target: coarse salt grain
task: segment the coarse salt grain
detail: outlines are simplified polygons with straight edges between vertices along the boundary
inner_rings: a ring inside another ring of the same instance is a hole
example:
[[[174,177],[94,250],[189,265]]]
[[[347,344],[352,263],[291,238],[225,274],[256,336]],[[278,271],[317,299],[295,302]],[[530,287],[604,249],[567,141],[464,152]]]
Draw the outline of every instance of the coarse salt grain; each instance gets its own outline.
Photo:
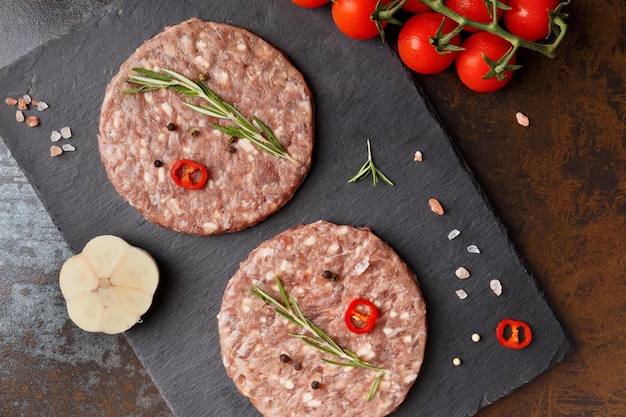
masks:
[[[431,211],[439,215],[443,215],[444,214],[444,210],[441,204],[437,199],[432,198],[428,200],[429,208],[430,206]]]
[[[28,95],[24,95],[23,97],[24,103],[28,105],[29,104],[31,104],[32,100],[32,98]]]
[[[470,277],[470,273],[467,269],[463,267],[459,267],[455,272],[456,277],[460,279],[466,279]]]
[[[414,155],[414,161],[419,162],[421,162],[423,159],[423,155],[421,151],[416,151]]]
[[[364,260],[355,265],[355,268],[354,268],[357,275],[361,275],[368,268],[370,264],[368,260]]]
[[[448,238],[449,240],[453,240],[454,239],[460,235],[460,231],[456,229],[455,229],[450,232],[449,231]]]
[[[68,139],[72,137],[72,133],[70,127],[65,127],[60,130],[60,132],[61,136],[65,139]]]
[[[496,296],[500,296],[502,293],[502,287],[501,283],[498,279],[494,279],[490,281],[490,287]]]
[[[69,144],[63,144],[61,147],[63,151],[67,152],[71,152],[75,151],[75,147],[73,145]]]
[[[17,122],[24,122],[25,118],[24,114],[21,110],[17,110],[15,116]]]
[[[14,98],[12,97],[8,97],[5,99],[5,103],[10,106],[13,106],[17,105],[18,101]]]
[[[39,125],[39,121],[38,117],[34,116],[29,116],[26,120],[26,124],[30,127],[35,127]]]
[[[471,245],[467,247],[467,251],[470,253],[475,254],[480,254],[480,249],[475,245]]]
[[[463,300],[467,298],[468,296],[468,295],[465,290],[461,289],[457,290],[456,289],[455,293],[458,297],[459,299]]]
[[[60,155],[64,152],[63,151],[60,146],[52,145],[50,148],[50,155],[51,157],[55,157]]]
[[[47,109],[49,107],[47,103],[40,101],[37,104],[37,110],[39,111],[43,111]]]
[[[62,137],[60,132],[56,131],[52,131],[50,138],[52,142],[55,142],[59,141]]]
[[[521,112],[517,112],[516,115],[516,119],[518,124],[524,127],[528,127],[529,125],[529,119],[526,115]]]
[[[17,102],[18,108],[23,111],[28,110],[28,106],[25,102],[23,98],[19,98]]]

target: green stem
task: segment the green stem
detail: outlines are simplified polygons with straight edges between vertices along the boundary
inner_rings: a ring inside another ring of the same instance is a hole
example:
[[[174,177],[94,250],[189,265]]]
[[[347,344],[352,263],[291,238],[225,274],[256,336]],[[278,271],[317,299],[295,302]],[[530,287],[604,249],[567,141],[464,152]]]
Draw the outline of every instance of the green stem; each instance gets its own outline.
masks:
[[[567,30],[567,24],[560,16],[556,16],[553,21],[560,29],[558,36],[552,43],[546,44],[528,41],[510,33],[497,24],[497,13],[495,13],[492,22],[488,23],[480,23],[462,16],[445,6],[444,0],[418,0],[435,11],[449,18],[454,21],[461,27],[470,27],[494,34],[506,40],[512,44],[515,51],[522,47],[542,54],[554,59],[556,49],[563,39]],[[497,11],[497,9],[494,2],[494,10]]]

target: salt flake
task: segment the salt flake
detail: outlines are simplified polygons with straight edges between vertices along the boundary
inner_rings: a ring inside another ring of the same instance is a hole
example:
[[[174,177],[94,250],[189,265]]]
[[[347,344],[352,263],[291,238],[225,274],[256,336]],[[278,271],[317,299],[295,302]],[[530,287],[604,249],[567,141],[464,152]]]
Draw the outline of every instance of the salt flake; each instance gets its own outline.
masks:
[[[356,271],[357,275],[361,275],[369,266],[370,265],[369,261],[365,260],[364,260],[355,265],[355,273]]]
[[[467,247],[467,251],[470,253],[474,254],[478,254],[480,253],[480,249],[475,245],[471,245]]]
[[[495,279],[494,279],[490,281],[490,287],[496,296],[500,296],[502,293],[502,286],[499,280]]]
[[[54,145],[50,147],[50,155],[51,157],[55,157],[61,155],[63,151],[59,146]]]
[[[460,279],[466,279],[470,277],[470,273],[467,269],[463,267],[459,267],[455,272],[456,277]]]
[[[521,112],[517,112],[515,116],[516,116],[516,120],[518,124],[524,127],[528,127],[530,123],[528,116],[527,116]]]
[[[68,139],[72,137],[72,133],[70,127],[65,127],[60,130],[61,135],[64,139]]]
[[[448,238],[449,240],[453,240],[454,239],[460,235],[460,231],[456,229],[454,229],[448,234]]]

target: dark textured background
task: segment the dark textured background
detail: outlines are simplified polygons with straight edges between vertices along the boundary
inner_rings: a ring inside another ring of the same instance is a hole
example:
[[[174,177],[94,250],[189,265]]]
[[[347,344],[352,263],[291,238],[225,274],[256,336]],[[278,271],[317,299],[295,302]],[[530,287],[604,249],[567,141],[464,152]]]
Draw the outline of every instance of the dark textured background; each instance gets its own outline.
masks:
[[[526,67],[505,91],[487,96],[471,94],[461,87],[451,72],[419,79],[446,126],[459,145],[509,230],[575,341],[578,349],[566,362],[479,414],[484,415],[510,414],[519,415],[620,415],[624,407],[623,374],[624,352],[612,336],[615,329],[609,319],[623,315],[624,266],[623,262],[624,196],[624,57],[616,52],[624,49],[624,39],[614,39],[615,34],[623,34],[624,12],[621,2],[611,9],[608,2],[590,2],[591,12],[578,1],[572,9],[571,32],[555,61],[524,53]],[[20,316],[2,314],[2,354],[10,366],[2,368],[4,404],[9,415],[53,414],[74,415],[89,411],[97,415],[154,415],[165,410],[121,339],[105,350],[97,336],[90,336],[46,319],[47,315],[62,314],[62,304],[49,306],[42,300],[55,295],[55,271],[68,252],[10,159],[2,156],[2,222],[7,225],[2,235],[2,279],[0,289],[6,311],[18,311]],[[531,116],[531,128],[519,129],[512,116],[519,109]],[[16,32],[37,38],[42,31],[26,33],[22,24]],[[30,327],[38,330],[19,335],[20,329]],[[28,226],[15,228],[16,219]],[[63,25],[56,25],[54,30],[64,31]]]

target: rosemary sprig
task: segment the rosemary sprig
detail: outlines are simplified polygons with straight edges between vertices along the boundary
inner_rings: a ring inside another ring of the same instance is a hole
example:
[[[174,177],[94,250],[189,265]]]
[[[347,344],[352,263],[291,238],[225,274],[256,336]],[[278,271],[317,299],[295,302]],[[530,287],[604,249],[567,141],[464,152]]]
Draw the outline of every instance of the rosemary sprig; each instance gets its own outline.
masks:
[[[280,143],[269,127],[255,116],[251,122],[242,113],[233,106],[222,99],[201,81],[193,81],[174,71],[164,68],[161,73],[141,68],[132,68],[138,74],[131,74],[124,80],[139,87],[122,91],[123,94],[131,94],[147,92],[165,88],[169,88],[179,93],[182,98],[189,98],[198,97],[205,100],[210,104],[195,105],[188,102],[182,102],[186,107],[203,114],[219,119],[232,121],[236,126],[229,125],[225,126],[213,123],[212,127],[230,136],[247,139],[263,151],[271,155],[299,164],[297,160],[290,156]]]
[[[385,182],[390,185],[394,185],[392,181],[388,178],[375,166],[372,158],[371,147],[369,139],[367,140],[368,156],[367,161],[364,163],[356,175],[347,182],[353,183],[360,180],[365,178],[371,173],[373,180],[374,187],[378,182],[378,175]]]
[[[265,291],[256,285],[250,290],[251,294],[261,299],[265,302],[273,307],[275,312],[284,318],[310,333],[289,333],[289,336],[297,338],[309,345],[327,354],[340,358],[342,360],[333,360],[325,358],[320,359],[327,363],[339,366],[360,367],[379,372],[374,381],[366,398],[366,401],[370,401],[375,394],[384,375],[390,371],[373,365],[360,359],[356,354],[349,350],[340,347],[331,337],[304,315],[293,296],[287,294],[279,277],[276,275],[276,282],[281,296],[282,302],[277,300]]]

